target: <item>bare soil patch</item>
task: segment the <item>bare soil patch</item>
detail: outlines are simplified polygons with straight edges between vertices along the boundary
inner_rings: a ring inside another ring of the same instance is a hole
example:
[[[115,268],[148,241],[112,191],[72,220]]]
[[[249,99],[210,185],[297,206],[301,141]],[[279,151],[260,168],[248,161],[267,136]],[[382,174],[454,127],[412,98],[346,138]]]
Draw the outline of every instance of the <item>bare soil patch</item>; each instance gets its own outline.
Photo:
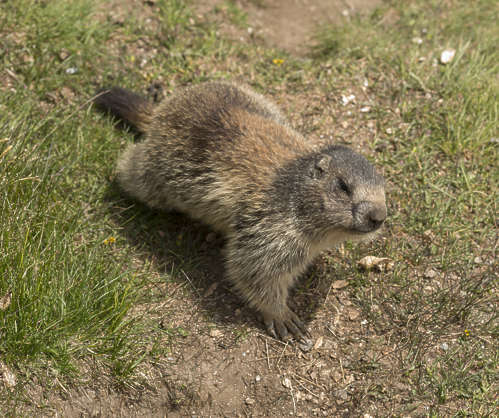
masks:
[[[239,30],[233,25],[221,25],[226,32],[241,39],[257,38],[263,40],[267,45],[286,50],[294,54],[303,54],[308,51],[314,34],[321,25],[328,24],[339,24],[357,14],[367,13],[380,4],[381,0],[352,0],[348,1],[342,0],[239,0],[235,2],[247,15],[247,23],[249,27],[247,30]],[[220,0],[210,0],[197,6],[200,14],[216,7],[222,8],[227,2]]]

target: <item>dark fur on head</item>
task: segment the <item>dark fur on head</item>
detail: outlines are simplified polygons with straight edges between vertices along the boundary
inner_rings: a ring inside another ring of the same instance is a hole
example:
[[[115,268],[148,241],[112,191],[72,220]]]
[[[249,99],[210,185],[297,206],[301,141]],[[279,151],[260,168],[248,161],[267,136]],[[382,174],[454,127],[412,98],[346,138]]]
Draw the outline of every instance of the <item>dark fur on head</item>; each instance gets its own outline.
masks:
[[[342,234],[354,239],[359,235],[377,230],[386,216],[386,208],[384,202],[384,180],[364,157],[344,146],[335,145],[296,159],[280,169],[275,181],[275,206],[280,205],[283,210],[294,211],[296,220],[301,223],[300,228],[312,239],[324,238],[329,234]]]

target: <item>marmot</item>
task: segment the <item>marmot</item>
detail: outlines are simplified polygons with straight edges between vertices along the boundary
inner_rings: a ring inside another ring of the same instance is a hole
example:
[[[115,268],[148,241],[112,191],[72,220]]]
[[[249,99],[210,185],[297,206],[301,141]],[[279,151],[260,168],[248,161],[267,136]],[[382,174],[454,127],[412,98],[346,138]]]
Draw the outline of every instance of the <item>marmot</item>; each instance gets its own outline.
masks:
[[[117,182],[128,194],[153,208],[179,211],[205,223],[224,235],[227,240],[224,251],[226,274],[237,293],[252,307],[262,314],[266,330],[275,338],[287,339],[292,336],[303,341],[308,332],[298,317],[287,305],[288,292],[295,280],[322,250],[332,247],[345,240],[371,239],[386,219],[384,179],[364,157],[344,146],[332,144],[318,148],[291,127],[276,106],[249,88],[225,82],[208,82],[187,88],[155,106],[139,95],[120,88],[113,88],[104,92],[94,100],[97,105],[137,128],[145,137],[142,142],[129,145],[117,164]]]

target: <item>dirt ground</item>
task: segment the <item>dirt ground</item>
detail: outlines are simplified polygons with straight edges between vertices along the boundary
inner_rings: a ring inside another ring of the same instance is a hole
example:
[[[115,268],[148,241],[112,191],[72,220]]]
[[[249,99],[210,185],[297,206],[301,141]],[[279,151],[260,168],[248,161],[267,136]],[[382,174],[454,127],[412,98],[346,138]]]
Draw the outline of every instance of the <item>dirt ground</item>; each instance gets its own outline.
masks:
[[[193,292],[188,282],[180,286],[174,285],[164,289],[169,311],[176,314],[162,319],[177,328],[191,331],[184,338],[176,338],[169,357],[157,359],[157,363],[142,369],[144,383],[142,387],[116,387],[107,384],[92,370],[87,382],[79,387],[61,391],[66,396],[56,400],[50,399],[48,409],[57,416],[85,416],[98,417],[111,416],[206,417],[225,416],[229,417],[258,416],[350,416],[352,410],[367,394],[356,390],[356,383],[364,378],[349,371],[348,364],[352,358],[366,357],[368,363],[370,354],[369,345],[376,344],[376,335],[369,329],[360,312],[351,302],[345,278],[329,267],[340,254],[333,252],[327,264],[319,259],[314,269],[327,269],[331,279],[330,288],[311,290],[306,299],[315,299],[314,313],[307,323],[312,331],[314,347],[308,352],[303,352],[295,345],[289,345],[273,340],[266,336],[253,314],[238,302],[223,285],[207,287]],[[368,11],[378,4],[380,0],[270,0],[260,1],[242,0],[237,4],[248,13],[247,22],[252,31],[238,29],[226,24],[225,29],[229,35],[241,37],[258,35],[270,45],[285,49],[294,54],[302,54],[310,42],[310,37],[320,23],[338,22],[356,13]],[[225,2],[216,0],[193,2],[199,14]],[[386,343],[384,359],[377,360],[389,364],[393,349]],[[376,416],[376,410],[356,411],[354,415]],[[300,108],[300,97],[295,97],[293,107]],[[303,302],[301,294],[296,300],[299,306]],[[158,308],[158,322],[163,313]]]
[[[339,24],[344,19],[354,15],[372,10],[376,5],[380,4],[382,0],[266,0],[262,1],[254,0],[242,0],[238,2],[248,15],[248,22],[251,34],[257,33],[270,45],[287,50],[296,54],[304,53],[310,45],[311,39],[316,29],[322,24],[332,23]],[[224,2],[219,0],[209,0],[200,3],[199,8],[201,13],[211,8]]]

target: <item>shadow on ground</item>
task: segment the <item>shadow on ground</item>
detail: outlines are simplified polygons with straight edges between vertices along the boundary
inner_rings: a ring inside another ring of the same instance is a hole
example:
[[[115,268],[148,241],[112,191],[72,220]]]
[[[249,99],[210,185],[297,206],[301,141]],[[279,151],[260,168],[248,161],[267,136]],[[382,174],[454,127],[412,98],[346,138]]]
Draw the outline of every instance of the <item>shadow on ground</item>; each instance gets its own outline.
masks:
[[[109,210],[116,225],[121,227],[122,234],[128,244],[132,246],[135,254],[139,254],[143,262],[150,261],[153,269],[160,276],[162,280],[184,285],[194,302],[198,304],[211,321],[219,325],[249,326],[265,332],[257,313],[245,306],[241,299],[232,292],[230,284],[224,279],[223,252],[225,241],[223,237],[212,231],[209,227],[178,212],[170,212],[153,210],[144,205],[125,196],[116,183],[112,181],[105,197]],[[291,294],[290,305],[302,319],[308,322],[318,307],[322,305],[328,290],[328,283],[318,279],[320,266],[312,265],[298,282]]]

